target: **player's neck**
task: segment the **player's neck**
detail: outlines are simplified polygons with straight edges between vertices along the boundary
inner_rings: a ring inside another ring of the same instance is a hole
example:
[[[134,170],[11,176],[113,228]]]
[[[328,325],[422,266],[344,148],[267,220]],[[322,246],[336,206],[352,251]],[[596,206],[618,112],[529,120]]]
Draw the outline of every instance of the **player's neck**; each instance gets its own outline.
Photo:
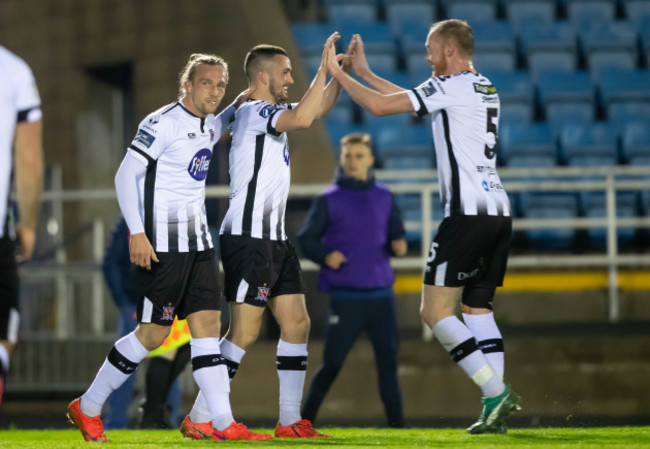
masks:
[[[206,116],[207,115],[201,113],[195,106],[191,100],[190,99],[189,101],[187,96],[186,96],[181,99],[181,103],[186,110],[187,110],[196,116],[200,118],[205,118]]]
[[[276,101],[273,95],[271,95],[270,91],[261,87],[258,85],[255,90],[254,94],[250,98],[254,100],[265,101],[271,103],[276,104]]]
[[[442,73],[435,72],[435,76],[439,76],[452,75],[467,71],[476,73],[471,60],[466,60],[462,59],[464,60],[459,60],[449,61],[446,70]]]

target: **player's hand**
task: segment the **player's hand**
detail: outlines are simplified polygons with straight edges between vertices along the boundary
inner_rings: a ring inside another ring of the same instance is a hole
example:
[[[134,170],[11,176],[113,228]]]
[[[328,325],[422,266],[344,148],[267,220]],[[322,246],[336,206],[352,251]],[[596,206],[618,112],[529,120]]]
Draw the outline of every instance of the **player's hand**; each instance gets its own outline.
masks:
[[[358,76],[362,77],[371,71],[366,58],[364,46],[361,36],[358,33],[352,36],[348,50],[350,54],[350,59],[352,67],[354,71]]]
[[[236,109],[242,104],[246,101],[251,98],[255,91],[256,87],[256,85],[252,85],[247,89],[241,92],[236,98],[233,103],[233,105]]]
[[[392,240],[391,243],[391,248],[395,256],[400,257],[404,256],[407,254],[408,246],[406,240],[402,239],[398,239],[400,240]]]
[[[32,258],[34,250],[36,237],[36,233],[34,228],[22,226],[18,223],[16,227],[16,232],[19,252],[16,256],[16,261],[20,263],[28,261]]]
[[[346,73],[350,73],[352,69],[352,62],[351,58],[355,50],[356,44],[354,38],[350,40],[347,50],[345,54],[341,54],[337,55],[337,62],[339,62],[342,70]]]
[[[339,69],[338,63],[336,60],[336,56],[335,43],[340,39],[340,35],[338,32],[334,32],[327,40],[324,46],[320,68],[327,71],[331,73],[333,69]]]
[[[132,235],[131,236],[129,244],[130,261],[140,267],[150,270],[152,261],[159,262],[155,252],[144,232]]]
[[[325,258],[325,263],[328,267],[333,269],[338,270],[342,264],[346,263],[347,261],[346,257],[340,252],[335,250],[329,253]]]

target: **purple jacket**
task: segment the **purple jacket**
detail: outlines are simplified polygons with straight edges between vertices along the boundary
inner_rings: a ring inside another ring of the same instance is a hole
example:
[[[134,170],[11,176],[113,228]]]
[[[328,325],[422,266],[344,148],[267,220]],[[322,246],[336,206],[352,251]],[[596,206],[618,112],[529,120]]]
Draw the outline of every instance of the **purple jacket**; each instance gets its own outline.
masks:
[[[405,232],[400,212],[395,203],[393,196],[386,186],[375,181],[373,176],[366,182],[340,177],[335,184],[328,187],[322,195],[315,198],[299,232],[298,239],[301,248],[306,257],[321,265],[319,276],[319,290],[327,292],[332,288],[356,289],[391,288],[394,281],[394,275],[390,265],[390,241],[404,237]],[[324,265],[325,256],[336,249],[344,254],[347,260],[337,271]]]

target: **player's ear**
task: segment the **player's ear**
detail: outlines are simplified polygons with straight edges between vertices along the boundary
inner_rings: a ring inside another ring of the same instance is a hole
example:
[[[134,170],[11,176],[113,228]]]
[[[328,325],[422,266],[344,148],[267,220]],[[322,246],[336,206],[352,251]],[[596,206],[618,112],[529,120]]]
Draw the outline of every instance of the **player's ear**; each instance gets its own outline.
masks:
[[[188,81],[185,81],[183,85],[185,90],[186,94],[191,94],[192,92],[192,85],[191,81],[187,80]]]
[[[263,85],[267,85],[268,83],[268,76],[266,72],[262,70],[260,70],[259,72],[258,70],[256,77],[258,82],[262,84]]]

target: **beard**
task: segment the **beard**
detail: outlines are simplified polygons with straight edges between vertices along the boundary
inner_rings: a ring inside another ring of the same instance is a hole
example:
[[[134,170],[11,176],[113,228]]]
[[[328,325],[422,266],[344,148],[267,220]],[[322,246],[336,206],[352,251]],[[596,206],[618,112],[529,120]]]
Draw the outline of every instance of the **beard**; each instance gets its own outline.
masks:
[[[275,83],[271,82],[269,86],[269,91],[270,93],[273,97],[276,103],[286,103],[288,100],[288,95],[284,93],[283,85],[278,87]]]
[[[441,59],[434,67],[433,65],[433,75],[435,76],[439,76],[442,74],[446,73],[447,69],[447,65],[445,60]]]

